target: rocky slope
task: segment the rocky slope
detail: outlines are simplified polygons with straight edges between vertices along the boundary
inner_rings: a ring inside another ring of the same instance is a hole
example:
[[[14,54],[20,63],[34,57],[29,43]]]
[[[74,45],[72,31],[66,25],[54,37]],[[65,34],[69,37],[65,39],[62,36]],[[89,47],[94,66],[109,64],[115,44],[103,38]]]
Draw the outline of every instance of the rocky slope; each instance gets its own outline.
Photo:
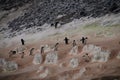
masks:
[[[10,28],[12,32],[15,31],[19,31],[23,29],[24,28],[29,28],[35,26],[40,26],[46,23],[51,23],[49,24],[56,22],[54,21],[58,21],[62,24],[64,24],[73,20],[73,19],[77,19],[86,16],[95,17],[99,17],[109,13],[119,13],[120,11],[120,0],[36,0],[32,1],[26,0],[8,0],[0,0],[0,9],[3,10],[10,10],[14,8],[21,8],[18,6],[23,6],[27,4],[31,4],[30,5],[29,7],[24,10],[26,10],[24,14],[20,16],[19,16],[13,20],[7,23],[9,28]],[[9,14],[8,12],[7,16]]]
[[[13,8],[17,8],[22,6],[31,1],[32,0],[0,0],[0,10],[9,10]]]
[[[69,36],[69,44],[67,45],[64,44],[63,40],[66,35],[62,37],[62,34],[56,34],[56,38],[55,36],[47,37],[46,39],[37,41],[38,42],[33,42],[33,40],[31,40],[32,44],[28,43],[27,42],[25,46],[23,46],[18,43],[13,42],[11,46],[3,48],[0,48],[0,59],[1,57],[0,61],[0,80],[49,80],[120,80],[120,64],[119,66],[120,60],[120,44],[118,44],[120,40],[120,31],[118,32],[116,31],[120,30],[119,27],[101,27],[103,28],[96,27],[96,29],[92,25],[90,29],[86,28],[83,29],[85,30],[78,29],[81,31],[75,31],[73,28],[69,33],[73,33],[72,30],[76,32],[75,33]],[[8,52],[11,50],[19,50],[21,51],[21,48],[25,48],[21,52],[25,52],[24,58],[21,58],[22,55],[18,53],[9,57],[7,56],[9,56]],[[81,44],[79,40],[82,36],[83,32],[82,31],[88,32],[90,33],[86,34],[87,38],[88,36],[87,45],[85,45]],[[53,50],[55,43],[55,42],[59,42],[59,46],[57,51]],[[113,38],[112,36],[106,34],[104,35],[103,36],[104,32],[103,29],[106,32],[114,32],[111,34],[115,34]],[[72,43],[73,39],[75,39],[78,46],[72,47]],[[32,55],[30,57],[29,53],[31,48],[35,48]],[[42,55],[40,52],[40,47],[44,46],[44,52]],[[10,65],[9,67],[9,64],[6,64],[7,61],[13,62],[14,60],[15,64]],[[1,65],[5,63],[5,69],[3,66],[1,69]],[[100,31],[100,35],[96,33]],[[16,67],[16,62],[17,64],[18,66]]]

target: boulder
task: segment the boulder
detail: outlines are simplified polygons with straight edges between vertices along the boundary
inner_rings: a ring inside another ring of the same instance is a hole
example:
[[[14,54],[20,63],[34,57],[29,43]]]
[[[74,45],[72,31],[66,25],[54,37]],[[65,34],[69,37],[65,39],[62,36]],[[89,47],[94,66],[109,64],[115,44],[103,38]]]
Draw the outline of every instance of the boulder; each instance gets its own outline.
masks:
[[[72,80],[78,80],[83,74],[84,76],[84,74],[86,70],[86,68],[84,67],[80,69],[79,72],[75,73],[72,78]]]
[[[16,51],[17,53],[21,53],[25,51],[23,50],[26,50],[26,47],[22,45],[20,46],[19,46],[13,50]]]
[[[48,68],[44,66],[40,66],[38,70],[37,71],[38,76],[39,74],[39,78],[43,79],[43,78],[47,77],[47,76],[49,73],[49,69]]]
[[[93,57],[91,58],[92,60],[90,61],[95,62],[107,62],[111,53],[110,51],[106,50],[102,50],[102,48],[98,46],[93,45],[89,44],[91,45],[85,45],[83,48],[82,53],[87,53]]]
[[[42,78],[48,77],[46,76],[49,74],[49,70],[47,68],[41,73],[40,73],[39,77]]]
[[[78,46],[74,46],[70,51],[69,54],[72,55],[77,55],[78,53]]]
[[[97,46],[91,44],[89,45],[85,45],[82,50],[82,52],[88,53],[92,53],[93,51],[96,52],[100,52],[101,50],[101,48]]]
[[[1,67],[6,64],[6,63],[5,59],[1,58],[0,59],[0,67]]]
[[[46,45],[44,47],[44,51],[45,53],[51,51],[51,50],[50,46]]]
[[[79,62],[78,58],[72,58],[70,61],[69,66],[70,64],[70,67],[74,68],[79,66]]]
[[[40,53],[36,53],[38,54],[35,54],[33,61],[33,64],[37,65],[35,64],[41,64],[43,60],[42,55]]]
[[[48,64],[56,64],[58,60],[58,57],[57,52],[51,52],[47,54],[45,60],[46,58],[45,63]]]
[[[84,67],[80,69],[79,72],[79,76],[81,76],[85,73],[83,72],[86,72],[86,68]]]
[[[18,69],[18,64],[12,61],[7,61],[6,64],[3,65],[3,68],[5,72],[12,71],[14,71]]]
[[[117,59],[120,59],[120,51],[117,56]]]
[[[16,62],[12,61],[7,61],[3,58],[0,58],[0,68],[3,69],[1,70],[5,72],[14,71],[18,69],[18,64]]]
[[[40,66],[38,70],[37,69],[37,73],[43,72],[42,71],[46,68],[44,66]]]
[[[110,52],[108,51],[99,51],[101,52],[94,53],[92,58],[92,62],[107,62],[109,58],[110,54]]]

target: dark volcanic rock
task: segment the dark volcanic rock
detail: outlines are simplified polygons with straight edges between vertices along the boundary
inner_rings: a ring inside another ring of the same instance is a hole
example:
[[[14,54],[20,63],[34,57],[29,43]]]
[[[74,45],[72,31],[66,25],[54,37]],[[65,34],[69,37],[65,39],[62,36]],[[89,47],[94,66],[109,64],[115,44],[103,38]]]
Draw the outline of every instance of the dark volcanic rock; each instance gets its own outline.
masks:
[[[58,21],[64,24],[71,21],[76,18],[78,19],[85,16],[99,17],[104,15],[108,13],[119,13],[120,11],[120,0],[34,0],[34,3],[32,0],[32,4],[28,11],[22,16],[19,17],[10,22],[8,27],[13,29],[11,30],[14,31],[18,31],[22,29],[20,28],[29,28],[33,26],[40,26],[44,24],[45,23],[51,23],[49,24],[56,22],[54,21]],[[16,1],[14,0],[5,0],[6,2],[2,2],[4,5],[7,2],[8,6],[9,5],[11,9],[12,8],[12,4]],[[30,0],[15,0],[18,1],[17,4],[22,4],[27,2]],[[56,17],[59,15],[64,15],[63,17],[59,18]],[[3,8],[3,9],[7,8],[6,6],[1,8]],[[24,25],[23,27],[19,27],[22,25]],[[14,1],[12,2],[8,3],[10,2],[8,1]],[[0,1],[4,1],[4,0],[0,0]]]
[[[0,0],[0,10],[9,10],[13,8],[16,8],[20,6],[25,5],[25,3],[27,3],[31,1],[32,0]]]

